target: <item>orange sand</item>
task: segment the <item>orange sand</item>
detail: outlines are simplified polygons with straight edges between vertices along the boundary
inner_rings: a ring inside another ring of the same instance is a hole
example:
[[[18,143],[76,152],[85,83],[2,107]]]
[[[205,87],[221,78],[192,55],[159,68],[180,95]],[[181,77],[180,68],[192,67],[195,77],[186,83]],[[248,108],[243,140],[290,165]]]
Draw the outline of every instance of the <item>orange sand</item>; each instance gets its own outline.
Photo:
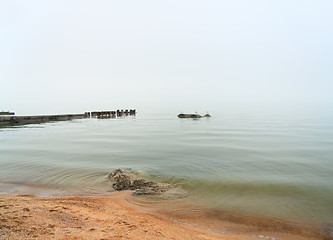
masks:
[[[0,195],[0,239],[236,239],[240,240],[251,239],[324,239],[312,234],[307,235],[279,225],[272,229],[269,224],[263,228],[253,226],[257,224],[262,224],[250,218],[246,220],[227,221],[226,218],[211,222],[202,214],[184,215],[180,213],[172,214],[152,207],[148,212],[147,208],[138,208],[133,202],[130,192],[116,192],[108,196],[80,197],[69,197],[43,198],[26,195],[15,196],[5,195]],[[208,224],[215,229],[228,229],[228,232],[218,232],[209,228]]]

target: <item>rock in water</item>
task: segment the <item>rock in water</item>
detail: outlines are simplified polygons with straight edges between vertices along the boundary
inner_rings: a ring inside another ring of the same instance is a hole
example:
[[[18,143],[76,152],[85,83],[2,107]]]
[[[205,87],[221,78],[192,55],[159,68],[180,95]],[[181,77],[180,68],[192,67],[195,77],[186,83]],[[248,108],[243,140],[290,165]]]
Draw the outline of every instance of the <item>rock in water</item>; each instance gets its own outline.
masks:
[[[134,194],[137,195],[158,195],[163,193],[171,189],[171,185],[169,184],[162,183],[158,183],[150,182],[153,183],[148,186],[142,187],[136,190]]]
[[[134,173],[131,169],[116,169],[108,174],[107,177],[110,180],[116,183],[113,184],[113,188],[118,191],[130,189],[132,182],[136,177]]]
[[[201,118],[202,116],[198,114],[178,114],[178,118]]]
[[[108,179],[112,181],[117,182],[125,180],[129,180],[132,181],[137,178],[136,177],[135,172],[131,169],[128,168],[124,169],[117,169],[113,171],[110,172],[107,176]]]
[[[145,179],[139,178],[138,178],[133,170],[129,169],[117,169],[115,170],[110,172],[107,176],[108,179],[114,182],[113,187],[116,191],[127,190],[135,190],[135,195],[156,195],[161,194],[166,191],[172,188],[170,184],[151,182],[153,181],[146,181]]]
[[[131,185],[131,181],[127,179],[123,180],[117,182],[113,184],[113,187],[114,189],[119,191],[129,189]]]
[[[131,186],[131,190],[134,190],[143,188],[152,186],[155,183],[153,182],[149,182],[143,179],[136,179],[138,180],[134,180],[131,185],[130,188]]]

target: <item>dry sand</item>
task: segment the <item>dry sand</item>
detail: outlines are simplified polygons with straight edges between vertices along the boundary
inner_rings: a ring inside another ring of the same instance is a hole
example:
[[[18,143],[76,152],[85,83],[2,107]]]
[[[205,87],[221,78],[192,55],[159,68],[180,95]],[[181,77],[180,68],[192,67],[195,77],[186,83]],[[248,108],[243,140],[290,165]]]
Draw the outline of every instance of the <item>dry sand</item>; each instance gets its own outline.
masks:
[[[62,197],[46,198],[23,195],[16,196],[8,195],[0,195],[0,239],[236,239],[240,240],[255,239],[327,239],[310,231],[306,233],[288,225],[259,222],[251,218],[238,218],[225,214],[213,219],[206,216],[214,212],[196,211],[190,214],[182,214],[185,212],[169,212],[158,207],[140,205],[140,199],[131,196],[129,191],[111,193],[107,196]],[[223,228],[226,232],[221,232]]]

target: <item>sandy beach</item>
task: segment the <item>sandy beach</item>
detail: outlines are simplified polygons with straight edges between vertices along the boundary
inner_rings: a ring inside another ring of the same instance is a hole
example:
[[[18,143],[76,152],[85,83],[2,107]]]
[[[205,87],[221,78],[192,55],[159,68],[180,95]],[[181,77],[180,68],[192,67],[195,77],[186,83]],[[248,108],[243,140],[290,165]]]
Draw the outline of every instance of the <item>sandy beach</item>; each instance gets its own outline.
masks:
[[[115,192],[107,196],[40,197],[29,195],[0,195],[0,239],[237,239],[241,240],[254,239],[326,239],[317,235],[315,231],[306,233],[302,232],[296,227],[291,227],[285,224],[259,221],[254,218],[240,218],[224,215],[224,217],[212,218],[207,214],[213,214],[205,211],[195,211],[191,214],[184,214],[184,212],[169,212],[155,206],[140,206],[140,198],[133,197],[129,191]]]

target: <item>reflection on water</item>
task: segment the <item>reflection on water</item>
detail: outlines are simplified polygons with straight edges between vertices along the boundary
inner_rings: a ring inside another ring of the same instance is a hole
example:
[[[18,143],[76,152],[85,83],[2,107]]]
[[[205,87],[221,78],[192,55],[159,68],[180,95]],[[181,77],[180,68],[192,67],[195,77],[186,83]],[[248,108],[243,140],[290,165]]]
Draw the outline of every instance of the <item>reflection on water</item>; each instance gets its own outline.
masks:
[[[149,115],[132,117],[121,119],[85,119],[0,129],[0,181],[28,183],[86,191],[107,192],[112,186],[104,177],[113,168],[129,167],[145,171],[147,176],[176,184],[189,192],[189,199],[199,204],[215,208],[258,213],[273,216],[333,222],[333,161],[333,116],[312,114],[296,115],[261,114],[256,115],[216,114],[211,118],[198,120],[180,119],[174,113],[166,115]]]

